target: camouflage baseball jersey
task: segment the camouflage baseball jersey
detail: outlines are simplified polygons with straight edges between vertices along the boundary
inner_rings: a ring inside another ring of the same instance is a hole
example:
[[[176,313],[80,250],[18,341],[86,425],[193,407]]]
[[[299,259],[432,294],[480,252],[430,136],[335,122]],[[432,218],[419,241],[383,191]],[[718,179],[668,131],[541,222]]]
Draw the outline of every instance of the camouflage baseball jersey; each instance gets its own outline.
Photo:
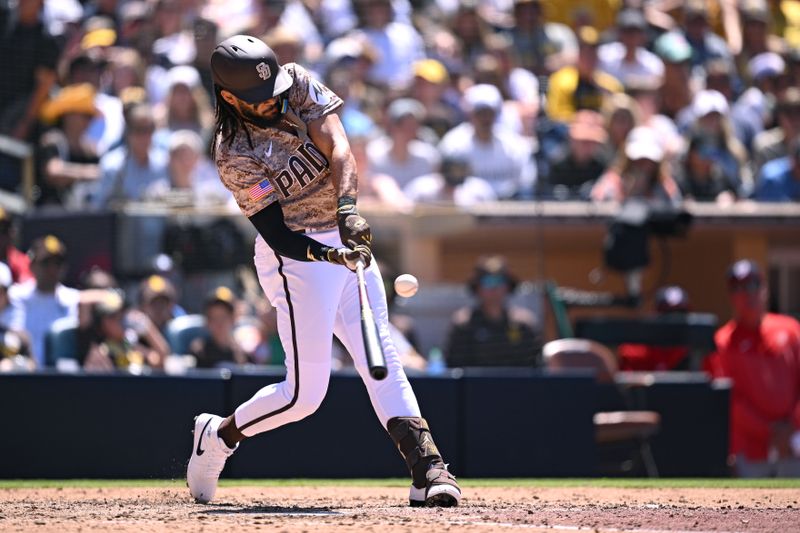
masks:
[[[223,142],[221,134],[216,137],[216,162],[222,182],[233,194],[243,214],[250,217],[277,201],[281,206],[286,224],[292,230],[317,231],[336,227],[337,193],[331,179],[328,160],[307,135],[306,124],[330,113],[342,105],[342,100],[329,89],[312,78],[304,68],[294,63],[289,63],[283,66],[294,80],[288,91],[288,109],[281,120],[290,132],[280,128],[262,128],[248,122],[242,122],[252,138],[252,148],[244,130],[240,127],[231,143]]]

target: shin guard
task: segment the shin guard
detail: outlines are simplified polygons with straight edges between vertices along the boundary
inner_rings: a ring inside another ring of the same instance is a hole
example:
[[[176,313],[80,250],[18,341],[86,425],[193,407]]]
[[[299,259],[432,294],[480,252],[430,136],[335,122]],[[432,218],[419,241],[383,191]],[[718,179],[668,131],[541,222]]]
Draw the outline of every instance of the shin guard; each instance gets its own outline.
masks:
[[[412,477],[412,484],[418,488],[424,488],[426,484],[426,474],[432,465],[445,467],[442,458],[431,436],[427,422],[424,418],[414,417],[394,417],[387,422],[387,430],[406,462]]]

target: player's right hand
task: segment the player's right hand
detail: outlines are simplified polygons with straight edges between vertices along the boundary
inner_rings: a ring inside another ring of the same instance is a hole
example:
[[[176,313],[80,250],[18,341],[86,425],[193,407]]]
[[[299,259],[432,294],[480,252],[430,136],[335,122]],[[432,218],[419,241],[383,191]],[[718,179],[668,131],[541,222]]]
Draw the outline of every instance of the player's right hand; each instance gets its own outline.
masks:
[[[359,260],[363,262],[365,267],[370,265],[372,256],[369,247],[361,245],[357,245],[354,249],[344,248],[330,249],[327,253],[327,258],[329,262],[345,266],[352,271],[356,271],[356,265]]]

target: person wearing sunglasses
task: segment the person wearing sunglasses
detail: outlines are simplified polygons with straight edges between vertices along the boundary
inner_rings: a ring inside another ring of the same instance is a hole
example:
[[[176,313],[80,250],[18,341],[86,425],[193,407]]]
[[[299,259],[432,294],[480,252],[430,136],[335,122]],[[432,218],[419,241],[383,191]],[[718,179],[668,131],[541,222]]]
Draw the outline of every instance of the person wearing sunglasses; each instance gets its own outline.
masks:
[[[716,377],[726,377],[733,381],[730,410],[730,455],[737,475],[741,477],[800,477],[800,323],[790,316],[768,312],[766,280],[757,264],[748,258],[734,263],[728,270],[727,282],[733,317],[715,333],[717,352],[712,356],[711,373]]]
[[[38,367],[45,366],[45,337],[51,325],[55,320],[67,316],[77,317],[79,290],[62,285],[63,276],[66,272],[67,258],[67,250],[63,242],[53,235],[48,235],[34,240],[28,252],[30,264],[34,279],[10,287],[9,293],[12,309],[10,323],[11,329],[28,332],[33,357]]]

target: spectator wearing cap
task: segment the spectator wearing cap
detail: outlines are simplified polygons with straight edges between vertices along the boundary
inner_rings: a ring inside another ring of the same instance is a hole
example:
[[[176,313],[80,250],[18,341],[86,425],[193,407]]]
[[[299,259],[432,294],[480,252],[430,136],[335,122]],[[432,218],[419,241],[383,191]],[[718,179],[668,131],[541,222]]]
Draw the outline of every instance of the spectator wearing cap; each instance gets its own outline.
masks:
[[[516,289],[517,281],[509,270],[505,258],[498,256],[487,256],[479,259],[475,265],[473,274],[467,285],[475,300],[474,306],[461,308],[454,313],[446,344],[445,356],[448,367],[496,366],[537,366],[541,346],[537,332],[538,326],[536,318],[529,309],[510,304],[509,299]]]
[[[753,169],[757,176],[765,164],[770,161],[788,156],[793,147],[792,143],[800,134],[800,88],[791,87],[778,99],[775,111],[776,127],[769,129],[758,134],[753,143]]]
[[[540,180],[539,192],[545,196],[560,199],[588,199],[590,191],[596,180],[601,176],[608,166],[608,160],[604,149],[608,136],[604,128],[602,115],[596,111],[582,110],[575,114],[569,128],[569,143],[566,151],[552,165],[548,176]]]
[[[736,138],[742,143],[748,154],[752,152],[754,140],[759,133],[763,131],[770,114],[770,110],[765,98],[761,95],[750,92],[756,99],[744,98],[736,99],[735,88],[736,78],[729,63],[722,60],[711,60],[705,66],[705,89],[714,90],[722,94],[728,102],[734,102],[730,109],[729,118]],[[694,120],[690,105],[676,119],[682,132],[687,130],[689,124]]]
[[[717,147],[705,154],[722,168],[724,175],[741,184],[738,188],[741,195],[750,196],[752,189],[752,179],[749,169],[746,165],[747,159],[747,153],[740,141],[735,136],[733,126],[729,117],[730,109],[728,102],[722,94],[713,90],[704,90],[697,93],[693,100],[691,112],[695,121],[690,125],[686,135],[689,139],[693,136],[700,136],[707,139],[706,148]]]
[[[438,167],[439,155],[435,148],[420,139],[422,133],[420,127],[425,119],[426,111],[423,105],[417,100],[406,98],[400,98],[388,105],[386,120],[386,135],[376,139],[368,144],[367,151],[370,167],[374,173],[391,176],[401,189],[416,177],[431,173]]]
[[[369,73],[377,58],[375,50],[363,35],[348,35],[331,41],[325,51],[324,63],[325,83],[345,102],[340,112],[344,124],[348,119],[348,115],[366,114],[373,121],[379,120],[386,108],[386,96],[384,92],[369,82]]]
[[[753,84],[739,96],[734,107],[734,120],[752,120],[756,127],[756,135],[771,124],[775,101],[781,99],[786,90],[788,78],[785,73],[785,63],[781,56],[771,52],[765,52],[753,57],[748,63],[747,71]]]
[[[450,204],[464,207],[486,202],[495,201],[497,198],[493,188],[486,180],[472,175],[469,160],[466,154],[452,154],[443,156],[439,165],[439,171],[416,178],[409,183],[403,190],[404,195],[413,203],[423,203]]]
[[[127,112],[126,123],[125,144],[103,156],[100,161],[102,176],[92,198],[92,206],[97,209],[115,207],[125,202],[143,200],[148,190],[156,186],[161,186],[168,181],[167,168],[168,157],[165,151],[153,143],[153,135],[155,131],[155,124],[150,105],[139,104],[134,106]]]
[[[514,197],[526,197],[532,194],[536,179],[536,168],[533,162],[533,146],[529,140],[502,127],[497,120],[501,113],[503,104],[499,90],[494,85],[480,84],[468,88],[464,95],[464,109],[469,115],[469,120],[455,127],[446,134],[439,145],[440,152],[445,155],[467,155],[473,174],[490,183],[499,199],[508,199]]]
[[[81,305],[85,305],[87,310],[87,321],[78,328],[78,352],[84,368],[88,371],[110,371],[117,369],[138,373],[145,367],[162,368],[164,360],[168,353],[168,345],[149,319],[138,310],[126,310],[123,296],[117,289],[94,289],[81,292]]]
[[[458,92],[452,87],[449,72],[443,63],[435,59],[428,58],[415,62],[413,66],[414,77],[409,91],[409,95],[420,102],[426,110],[426,125],[441,138],[447,131],[464,120],[465,116],[460,106]]]
[[[753,198],[758,201],[781,202],[800,202],[800,137],[796,137],[790,155],[770,161],[763,166],[757,178]]]
[[[599,111],[602,106],[604,98],[611,94],[622,91],[622,86],[617,79],[599,69],[597,51],[599,36],[596,30],[592,27],[584,26],[577,31],[579,46],[577,64],[564,67],[552,74],[549,79],[546,111],[548,116],[553,120],[563,122],[569,122],[577,110],[584,109]]]
[[[639,113],[639,119],[640,125],[648,127],[656,131],[665,152],[666,159],[670,160],[683,149],[683,140],[674,121],[661,113],[661,103],[659,98],[663,84],[663,78],[648,75],[640,77],[629,76],[626,91],[636,102]]]
[[[363,36],[375,50],[380,60],[374,63],[369,74],[369,80],[379,86],[397,90],[405,89],[410,85],[413,75],[412,66],[415,62],[425,57],[423,39],[411,24],[396,19],[391,0],[356,0],[352,4],[359,22],[355,35]]]
[[[767,97],[779,98],[788,86],[788,78],[786,72],[786,64],[781,55],[773,52],[765,52],[752,57],[747,64],[747,72],[749,73],[753,86],[748,91],[758,90]]]
[[[712,31],[709,22],[709,13],[705,0],[688,0],[683,3],[682,16],[683,20],[682,28],[676,31],[682,33],[692,48],[691,65],[696,68],[701,67],[709,60],[719,58],[728,61],[734,67],[732,54],[726,42]]]
[[[117,42],[117,34],[115,20],[103,15],[92,15],[84,19],[83,28],[83,35],[80,41],[80,48],[85,51],[95,51],[102,55]]]
[[[166,331],[166,327],[169,321],[178,316],[186,315],[185,311],[177,304],[177,292],[174,285],[164,276],[154,274],[144,279],[139,286],[138,309],[147,316],[162,334]]]
[[[618,346],[617,351],[620,361],[620,370],[627,371],[656,371],[689,370],[689,348],[684,346],[661,346],[642,344],[625,343]],[[673,285],[657,288],[654,305],[657,317],[682,316],[690,311],[690,301],[688,293],[680,286]]]
[[[45,361],[45,336],[51,325],[57,319],[68,316],[77,317],[79,291],[61,284],[61,280],[66,270],[67,248],[56,236],[48,235],[34,240],[28,252],[34,279],[11,287],[9,295],[13,309],[10,325],[12,329],[27,332],[30,338],[32,353],[38,367],[43,366]]]
[[[39,170],[39,196],[36,203],[40,205],[48,204],[65,205],[73,208],[83,205],[86,199],[80,197],[82,188],[76,184],[96,181],[100,177],[99,157],[94,148],[87,140],[86,136],[91,120],[100,114],[95,104],[95,89],[90,83],[83,83],[64,87],[57,96],[46,103],[42,110],[42,121],[51,126],[40,140],[40,149],[37,156],[37,162]]]
[[[684,35],[678,32],[669,32],[661,35],[654,41],[654,50],[656,54],[662,61],[664,65],[663,83],[659,92],[660,112],[672,119],[676,119],[679,112],[690,104],[692,98],[690,61],[692,56],[692,49]]]
[[[786,51],[786,45],[782,38],[770,32],[770,27],[772,23],[772,15],[766,0],[739,0],[738,11],[741,29],[741,49],[736,55],[738,70],[744,79],[745,84],[749,85],[751,80],[747,67],[748,63],[753,57],[766,52],[772,52],[783,55]]]
[[[546,19],[543,15],[543,9],[541,0],[514,0],[513,13],[514,25],[509,29],[514,49],[518,51],[520,59],[520,66],[524,68],[538,76],[548,76],[563,67],[573,62],[578,53],[578,44],[574,33],[568,25]]]
[[[734,263],[728,271],[727,280],[733,317],[715,333],[717,350],[708,363],[714,376],[733,380],[730,415],[730,450],[737,474],[741,477],[800,477],[800,382],[797,378],[800,374],[800,324],[789,316],[767,312],[767,284],[759,267],[751,260],[744,259]]]
[[[204,143],[208,143],[212,132],[214,119],[209,98],[206,91],[202,89],[200,75],[194,67],[186,65],[172,67],[166,74],[166,94],[164,100],[153,108],[157,129],[154,135],[154,143],[163,147],[169,146],[171,133],[181,130],[189,130],[199,134]]]
[[[195,356],[198,368],[211,368],[223,365],[238,364],[244,364],[248,362],[247,355],[235,336],[235,326],[237,314],[237,299],[234,294],[229,288],[222,286],[215,289],[208,295],[204,304],[205,328],[207,332],[207,337],[199,337],[192,342],[189,349],[191,354]]]
[[[14,225],[14,217],[4,208],[0,206],[0,262],[4,263],[10,268],[12,275],[12,279],[14,283],[23,283],[34,278],[30,266],[30,257],[15,246],[16,229]]]
[[[633,198],[666,203],[678,203],[681,199],[680,190],[669,172],[664,159],[665,152],[657,133],[651,128],[640,126],[633,129],[627,137],[623,154],[600,178],[595,184],[590,193],[591,199],[595,201],[612,201],[621,203]]]
[[[90,51],[84,51],[70,61],[68,65],[65,81],[67,85],[90,84],[94,89],[94,105],[100,111],[93,118],[85,134],[85,142],[89,144],[99,156],[103,155],[122,140],[124,128],[124,120],[122,103],[117,96],[104,93],[101,81],[106,69],[108,62],[104,56]]]
[[[737,199],[746,196],[742,190],[742,183],[739,175],[726,173],[726,167],[720,164],[717,155],[721,150],[718,141],[701,133],[695,133],[689,140],[688,147],[676,166],[676,179],[681,189],[684,198],[702,202],[715,202],[721,205],[729,205]]]
[[[645,48],[647,23],[642,12],[637,9],[628,8],[618,12],[615,25],[617,41],[601,45],[598,49],[599,68],[619,80],[624,86],[628,86],[631,79],[645,77],[663,79],[664,75],[664,64],[659,57]]]

